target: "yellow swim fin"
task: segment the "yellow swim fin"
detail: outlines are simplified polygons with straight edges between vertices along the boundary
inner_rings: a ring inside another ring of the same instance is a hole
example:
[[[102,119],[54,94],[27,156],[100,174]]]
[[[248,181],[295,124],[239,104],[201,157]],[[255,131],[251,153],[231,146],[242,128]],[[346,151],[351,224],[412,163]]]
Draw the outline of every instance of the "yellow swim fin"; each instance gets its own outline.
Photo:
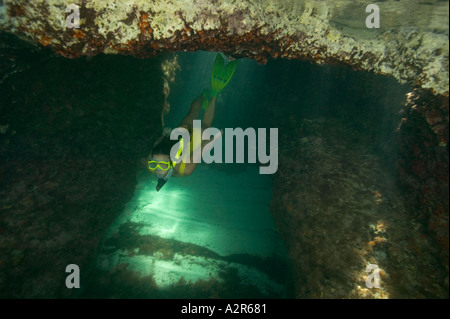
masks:
[[[233,76],[237,66],[237,60],[231,61],[225,65],[224,59],[219,52],[216,56],[213,67],[211,78],[211,96],[216,97],[227,85],[230,81]]]

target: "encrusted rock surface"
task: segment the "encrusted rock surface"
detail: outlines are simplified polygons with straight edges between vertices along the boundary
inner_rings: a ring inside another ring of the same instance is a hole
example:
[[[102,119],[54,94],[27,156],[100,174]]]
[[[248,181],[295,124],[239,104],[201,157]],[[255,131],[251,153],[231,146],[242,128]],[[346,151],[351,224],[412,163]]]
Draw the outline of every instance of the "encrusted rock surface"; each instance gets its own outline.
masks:
[[[408,190],[409,200],[415,208],[409,214],[419,220],[421,224],[426,225],[436,244],[439,248],[441,259],[448,269],[449,251],[449,155],[448,147],[449,133],[449,99],[432,96],[428,91],[416,89],[408,94],[404,106],[404,116],[397,130],[401,154],[398,164],[398,168],[402,182]]]
[[[397,188],[394,177],[382,163],[382,158],[373,151],[375,145],[368,140],[366,144],[359,142],[367,138],[356,130],[337,121],[324,118],[299,121],[296,127],[299,134],[298,138],[292,141],[280,153],[280,170],[275,180],[272,208],[282,236],[287,243],[294,269],[295,298],[448,298],[448,231],[439,235],[439,245],[427,235],[429,231],[413,217],[404,192]],[[380,267],[380,289],[369,289],[366,285],[367,276],[366,267],[369,263]],[[435,224],[445,221],[445,207],[439,215],[434,212],[428,218],[433,219]],[[436,257],[445,252],[447,244],[447,259]],[[444,232],[444,225],[438,225],[439,231]],[[423,203],[417,210],[423,209],[427,205]],[[344,136],[354,136],[354,141]],[[430,226],[430,231],[437,231]]]
[[[271,112],[271,120],[280,127],[279,144],[279,168],[274,177],[272,208],[274,219],[287,246],[293,265],[296,298],[448,298],[448,99],[441,99],[424,90],[398,86],[390,79],[375,82],[368,73],[350,71],[343,68],[334,68],[333,77],[342,81],[323,82],[323,87],[308,83],[307,92],[297,92],[311,107],[299,116],[289,103],[290,97],[283,88],[278,88],[277,97],[258,106],[261,112]],[[382,285],[380,289],[366,288],[366,267],[368,263],[379,265]],[[334,98],[329,105],[338,117],[327,117],[331,109],[321,108],[320,96],[329,94]],[[397,111],[406,93],[408,99],[401,114]],[[283,108],[283,113],[273,106],[274,101]],[[364,94],[357,95],[363,82]],[[294,85],[302,81],[291,79]],[[339,94],[346,97],[340,101]]]
[[[0,3],[0,29],[9,31],[43,46],[47,46],[67,57],[102,54],[126,54],[141,57],[151,56],[163,51],[196,50],[206,50],[221,51],[235,57],[249,57],[264,63],[268,57],[311,60],[320,63],[346,63],[356,68],[392,76],[400,82],[431,89],[435,94],[448,95],[448,1],[379,1],[381,29],[367,29],[365,25],[367,3],[362,1],[342,0],[329,2],[313,0],[291,1],[251,0],[247,1],[227,0],[190,0],[180,1],[168,0],[88,1],[74,0],[70,2],[79,5],[80,17],[80,29],[70,29],[66,27],[66,20],[70,13],[66,13],[67,0],[36,0],[32,1],[4,0]]]

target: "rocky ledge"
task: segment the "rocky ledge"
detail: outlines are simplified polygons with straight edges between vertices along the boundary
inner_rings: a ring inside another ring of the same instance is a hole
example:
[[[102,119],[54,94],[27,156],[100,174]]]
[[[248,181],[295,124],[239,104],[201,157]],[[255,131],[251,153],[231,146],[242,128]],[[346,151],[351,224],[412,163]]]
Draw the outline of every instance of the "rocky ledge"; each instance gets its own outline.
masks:
[[[37,0],[33,1],[3,0],[0,4],[0,30],[8,31],[42,46],[47,46],[67,57],[104,53],[109,54],[125,54],[140,57],[152,56],[164,51],[187,51],[204,50],[221,51],[235,57],[249,57],[264,64],[269,57],[310,60],[319,63],[347,64],[355,68],[392,76],[401,82],[429,89],[435,94],[448,95],[449,85],[448,62],[448,2],[436,1],[385,1],[378,3],[380,18],[380,28],[367,28],[365,22],[370,13],[366,13],[366,4],[361,1],[343,0],[327,2],[313,0],[276,2],[269,0],[260,1],[208,0],[185,1],[165,0],[92,1],[72,0],[73,6],[68,8],[65,0]],[[74,18],[79,12],[79,26],[73,28]]]

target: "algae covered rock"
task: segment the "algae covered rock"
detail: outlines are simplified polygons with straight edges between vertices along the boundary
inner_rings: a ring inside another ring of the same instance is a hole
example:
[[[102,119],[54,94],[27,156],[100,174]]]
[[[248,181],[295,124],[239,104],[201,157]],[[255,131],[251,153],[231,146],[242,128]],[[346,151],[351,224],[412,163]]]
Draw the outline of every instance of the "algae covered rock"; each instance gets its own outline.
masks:
[[[144,58],[166,51],[189,51],[202,50],[221,51],[236,57],[249,57],[264,63],[270,58],[306,59],[319,63],[349,64],[355,68],[393,76],[399,81],[430,89],[436,94],[448,95],[448,2],[436,1],[384,1],[377,4],[380,24],[380,28],[368,28],[366,22],[372,12],[363,1],[340,0],[331,2],[312,0],[295,1],[251,0],[246,1],[212,0],[181,1],[169,0],[89,1],[75,0],[70,5],[64,0],[41,0],[29,1],[5,0],[0,3],[0,30],[11,32],[42,46],[49,47],[60,54],[69,57],[102,53],[131,55]]]

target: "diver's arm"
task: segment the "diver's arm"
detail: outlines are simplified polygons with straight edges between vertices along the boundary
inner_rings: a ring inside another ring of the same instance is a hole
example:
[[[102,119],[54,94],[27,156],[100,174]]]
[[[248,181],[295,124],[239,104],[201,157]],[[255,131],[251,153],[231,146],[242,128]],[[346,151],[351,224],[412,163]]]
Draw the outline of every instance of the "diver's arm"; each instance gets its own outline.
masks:
[[[222,131],[221,131],[216,134],[215,134],[213,139],[212,140],[208,140],[202,141],[201,148],[201,152],[197,152],[198,148],[193,151],[189,159],[189,163],[184,163],[183,173],[180,172],[180,166],[176,166],[179,168],[175,170],[176,175],[174,176],[187,176],[192,174],[196,168],[197,164],[201,161],[201,157],[204,152],[208,152],[211,150],[215,143],[217,139],[221,138],[222,134]]]
[[[186,163],[185,166],[183,174],[180,176],[187,176],[191,175],[194,171],[198,163],[194,163],[190,162],[192,163]],[[192,162],[192,157],[191,160]]]
[[[191,155],[190,160],[190,162],[188,163],[183,162],[183,161],[176,165],[174,169],[173,176],[180,177],[191,175],[195,169],[198,163],[193,163],[193,159]]]
[[[191,155],[189,156],[189,160],[186,164],[186,162],[188,158],[187,157],[182,159],[181,162],[176,165],[174,169],[173,176],[180,177],[191,175],[195,169],[198,163],[194,163],[193,160],[193,156]]]
[[[198,151],[199,147],[195,148],[192,152],[192,153],[190,157],[190,163],[192,164],[196,164],[200,162],[201,162],[201,158],[202,156],[205,152],[209,152],[212,148],[217,140],[221,138],[222,134],[222,130],[214,135],[212,140],[203,140],[201,144],[201,150],[200,152]],[[188,163],[186,163],[187,167]]]

